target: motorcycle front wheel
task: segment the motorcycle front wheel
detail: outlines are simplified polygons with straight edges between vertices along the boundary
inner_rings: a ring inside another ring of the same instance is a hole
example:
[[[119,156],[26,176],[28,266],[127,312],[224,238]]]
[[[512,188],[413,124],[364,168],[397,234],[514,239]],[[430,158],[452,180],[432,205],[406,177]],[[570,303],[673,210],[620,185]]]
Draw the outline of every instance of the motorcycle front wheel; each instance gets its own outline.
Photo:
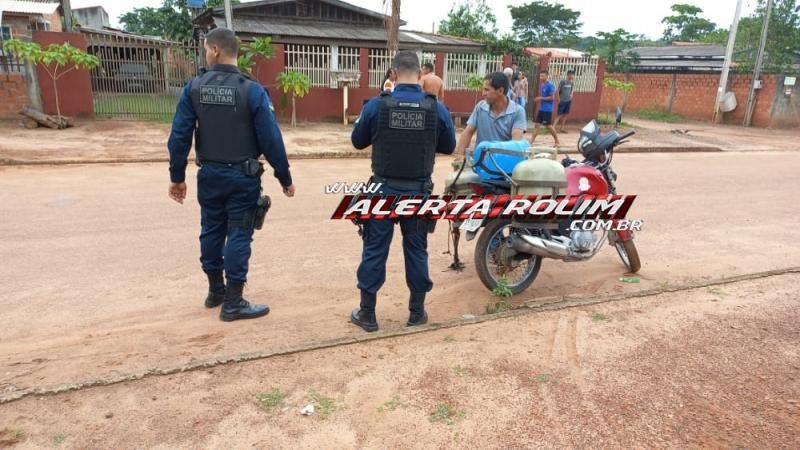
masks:
[[[639,255],[633,240],[624,241],[617,239],[614,245],[623,263],[630,273],[636,273],[640,270],[641,266]]]
[[[476,270],[481,281],[490,291],[494,291],[502,279],[515,296],[529,287],[537,277],[543,258],[535,255],[519,254],[505,245],[511,233],[524,233],[528,234],[528,230],[512,227],[510,220],[492,220],[483,229],[476,243],[475,258]]]

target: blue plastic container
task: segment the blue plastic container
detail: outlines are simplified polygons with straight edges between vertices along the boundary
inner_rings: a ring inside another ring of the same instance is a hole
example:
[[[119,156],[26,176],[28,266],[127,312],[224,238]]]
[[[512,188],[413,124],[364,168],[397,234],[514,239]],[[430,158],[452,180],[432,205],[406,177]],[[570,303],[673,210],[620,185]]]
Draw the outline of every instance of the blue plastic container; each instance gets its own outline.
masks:
[[[510,176],[514,168],[517,164],[525,159],[525,150],[530,149],[530,143],[525,139],[514,141],[485,141],[480,143],[475,149],[472,157],[473,169],[482,179],[489,180],[501,180],[505,179],[498,169],[498,165],[506,173]],[[493,148],[511,150],[519,153],[519,156],[514,156],[502,154],[488,154],[483,158],[482,163],[483,167],[476,165],[482,153]],[[485,169],[496,172],[498,173],[489,173]]]

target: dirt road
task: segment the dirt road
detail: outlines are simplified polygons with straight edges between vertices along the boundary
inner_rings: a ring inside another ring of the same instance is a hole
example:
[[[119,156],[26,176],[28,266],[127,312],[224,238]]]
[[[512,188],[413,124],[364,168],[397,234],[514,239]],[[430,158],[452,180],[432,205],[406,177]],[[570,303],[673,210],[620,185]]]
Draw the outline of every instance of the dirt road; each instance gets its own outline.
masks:
[[[751,448],[794,449],[800,447],[800,310],[797,306],[800,278],[797,274],[574,309],[527,315],[451,329],[173,375],[42,398],[29,398],[0,407],[0,442],[17,443],[19,448],[178,448],[348,449],[397,448]],[[306,418],[298,413],[306,404],[316,404],[316,414]]]
[[[247,294],[252,300],[267,302],[274,311],[263,320],[232,324],[219,322],[214,311],[204,310],[205,281],[198,262],[199,211],[195,201],[180,207],[166,197],[167,168],[162,164],[1,168],[0,275],[5,293],[0,300],[0,388],[6,392],[121,374],[245,352],[284,348],[316,340],[356,335],[361,331],[346,322],[350,309],[356,305],[355,271],[360,257],[360,242],[351,223],[327,220],[341,197],[323,194],[323,186],[334,181],[360,181],[368,171],[368,160],[300,161],[293,163],[299,196],[290,200],[278,194],[273,179],[265,175],[266,185],[275,202],[264,230],[256,235]],[[514,302],[559,294],[622,292],[796,265],[800,259],[800,232],[791,219],[796,211],[791,199],[800,187],[795,171],[800,164],[800,153],[719,154],[683,155],[621,155],[616,158],[620,192],[639,194],[630,216],[647,221],[636,242],[644,262],[640,284],[624,284],[618,280],[625,270],[610,246],[589,263],[574,264],[546,261],[535,284]],[[477,279],[472,262],[473,242],[461,246],[468,268],[462,273],[449,272],[445,226],[440,226],[430,243],[430,265],[435,286],[428,303],[432,320],[440,321],[483,312],[491,297]],[[388,282],[379,295],[379,319],[383,329],[401,329],[407,316],[401,249],[396,239],[390,258]],[[447,159],[441,159],[435,176],[440,188],[447,170]],[[195,195],[194,176],[190,170],[190,199]]]

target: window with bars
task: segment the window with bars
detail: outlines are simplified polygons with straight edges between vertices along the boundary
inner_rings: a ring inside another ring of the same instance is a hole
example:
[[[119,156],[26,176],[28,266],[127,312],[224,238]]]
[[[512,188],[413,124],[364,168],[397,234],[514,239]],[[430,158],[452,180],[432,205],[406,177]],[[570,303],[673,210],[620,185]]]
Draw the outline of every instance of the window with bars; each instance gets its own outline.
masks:
[[[315,45],[286,44],[284,55],[284,62],[285,72],[294,71],[302,73],[309,77],[313,87],[329,87],[331,82],[331,73],[330,69],[331,57],[331,46]]]
[[[0,40],[11,40],[13,37],[12,32],[10,27],[6,26],[2,26],[1,28],[0,26]]]

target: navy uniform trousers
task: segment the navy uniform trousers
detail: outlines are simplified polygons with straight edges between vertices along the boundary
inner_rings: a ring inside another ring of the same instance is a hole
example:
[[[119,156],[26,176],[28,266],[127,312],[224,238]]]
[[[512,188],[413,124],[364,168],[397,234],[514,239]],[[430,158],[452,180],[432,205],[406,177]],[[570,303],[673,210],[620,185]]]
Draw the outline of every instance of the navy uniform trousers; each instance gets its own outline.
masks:
[[[211,165],[205,165],[200,168],[197,178],[197,190],[198,200],[201,207],[201,232],[200,236],[202,269],[206,272],[224,272],[228,281],[245,283],[247,278],[253,233],[252,227],[243,225],[242,221],[246,213],[256,205],[261,192],[261,177],[248,176],[239,168]]]
[[[362,259],[357,272],[358,288],[371,294],[376,294],[385,282],[386,276],[386,264],[394,231],[395,221],[386,219],[382,220],[369,219],[364,226]],[[427,227],[428,221],[416,218],[398,219],[403,239],[403,249],[405,264],[406,283],[411,292],[420,293],[428,293],[434,285],[429,277],[428,264],[427,239],[428,234]],[[417,195],[424,194],[419,190],[402,190],[383,185],[379,193],[387,195]]]

